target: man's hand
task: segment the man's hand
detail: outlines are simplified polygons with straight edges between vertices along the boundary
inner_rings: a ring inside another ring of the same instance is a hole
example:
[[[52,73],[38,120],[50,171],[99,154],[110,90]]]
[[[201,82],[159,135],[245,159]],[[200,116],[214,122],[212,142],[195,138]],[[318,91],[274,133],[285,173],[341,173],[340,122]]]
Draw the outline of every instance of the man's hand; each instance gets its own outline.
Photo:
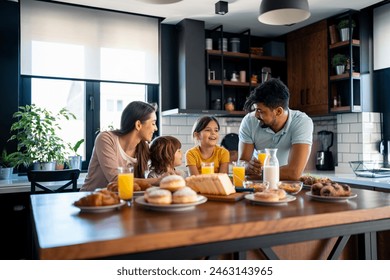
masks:
[[[246,174],[249,175],[256,175],[261,176],[261,169],[262,167],[260,161],[254,157],[253,156],[249,162],[247,162],[246,169]]]

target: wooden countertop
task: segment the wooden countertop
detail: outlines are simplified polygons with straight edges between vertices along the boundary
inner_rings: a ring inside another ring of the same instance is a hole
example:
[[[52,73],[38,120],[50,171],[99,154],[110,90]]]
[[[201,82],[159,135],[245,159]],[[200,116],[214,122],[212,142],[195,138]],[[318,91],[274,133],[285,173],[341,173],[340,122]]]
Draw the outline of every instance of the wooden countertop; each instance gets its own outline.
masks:
[[[105,213],[83,213],[71,204],[87,193],[68,193],[33,195],[31,197],[33,220],[39,244],[38,255],[40,259],[85,259],[100,258],[188,246],[263,236],[273,234],[325,228],[331,226],[351,224],[368,221],[372,222],[390,218],[390,194],[366,190],[352,189],[359,196],[346,202],[331,203],[312,200],[305,194],[307,190],[302,190],[295,201],[281,206],[266,206],[254,205],[245,200],[237,202],[224,202],[208,201],[189,211],[179,212],[160,212],[148,210],[137,204],[130,207],[125,206],[119,210]],[[312,237],[306,236],[307,241]],[[390,228],[390,222],[386,222]]]

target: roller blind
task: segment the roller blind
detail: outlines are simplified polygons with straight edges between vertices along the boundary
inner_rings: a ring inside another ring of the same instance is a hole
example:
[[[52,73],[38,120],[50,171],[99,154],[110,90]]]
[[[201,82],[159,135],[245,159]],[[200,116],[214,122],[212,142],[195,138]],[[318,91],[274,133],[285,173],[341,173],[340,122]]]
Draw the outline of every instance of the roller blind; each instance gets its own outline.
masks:
[[[26,75],[110,81],[116,81],[155,84],[159,84],[159,19],[156,18],[74,6],[30,0],[22,0],[21,5],[21,74]]]
[[[373,37],[374,59],[374,70],[384,69],[390,67],[390,58],[389,54],[390,44],[390,3],[385,5],[374,9],[373,26]]]

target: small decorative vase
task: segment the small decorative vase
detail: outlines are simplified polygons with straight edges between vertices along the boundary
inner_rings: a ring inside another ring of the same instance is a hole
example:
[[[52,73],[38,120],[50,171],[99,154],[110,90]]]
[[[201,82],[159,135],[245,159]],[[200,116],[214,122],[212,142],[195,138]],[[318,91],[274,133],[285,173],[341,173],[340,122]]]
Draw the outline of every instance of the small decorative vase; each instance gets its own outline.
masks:
[[[346,41],[350,40],[350,34],[354,33],[353,32],[353,29],[351,29],[351,33],[349,28],[343,28],[338,31],[340,31],[340,35],[341,41]]]
[[[335,67],[336,69],[336,74],[339,75],[343,74],[345,71],[345,65],[339,65]]]

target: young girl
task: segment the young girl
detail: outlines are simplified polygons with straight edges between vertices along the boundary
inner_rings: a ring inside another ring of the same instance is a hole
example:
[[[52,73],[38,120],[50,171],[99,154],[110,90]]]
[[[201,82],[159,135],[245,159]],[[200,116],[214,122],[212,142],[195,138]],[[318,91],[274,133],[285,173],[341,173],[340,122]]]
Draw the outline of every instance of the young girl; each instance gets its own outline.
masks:
[[[184,177],[184,172],[174,168],[182,164],[182,156],[181,145],[180,141],[176,138],[171,136],[161,136],[154,139],[151,143],[149,148],[150,150],[150,159],[151,163],[150,168],[150,172],[147,178],[157,178],[166,175],[170,175],[174,174],[179,175]]]
[[[188,169],[189,175],[196,175],[201,174],[201,162],[214,163],[214,173],[228,173],[228,168],[230,159],[228,150],[217,145],[219,138],[219,134],[220,126],[216,118],[211,116],[203,116],[196,121],[192,130],[192,134],[196,146],[190,149],[186,153],[186,165]]]

